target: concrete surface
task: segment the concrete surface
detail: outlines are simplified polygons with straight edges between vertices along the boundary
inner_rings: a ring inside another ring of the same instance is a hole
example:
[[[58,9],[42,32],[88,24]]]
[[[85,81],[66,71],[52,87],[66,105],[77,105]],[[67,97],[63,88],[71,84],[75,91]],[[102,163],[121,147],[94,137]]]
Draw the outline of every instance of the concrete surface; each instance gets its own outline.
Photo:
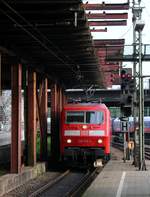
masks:
[[[31,179],[35,178],[40,175],[44,173],[46,170],[45,163],[39,163],[37,164],[33,167],[24,167],[21,173],[19,174],[7,174],[3,176],[0,177],[0,196],[1,196],[15,188],[25,183]]]
[[[150,197],[150,161],[146,161],[147,167],[147,171],[140,171],[136,168],[133,166],[131,161],[126,161],[128,162],[124,163],[120,160],[121,161],[111,161],[107,164],[103,170],[97,177],[87,190],[85,192],[82,197]]]

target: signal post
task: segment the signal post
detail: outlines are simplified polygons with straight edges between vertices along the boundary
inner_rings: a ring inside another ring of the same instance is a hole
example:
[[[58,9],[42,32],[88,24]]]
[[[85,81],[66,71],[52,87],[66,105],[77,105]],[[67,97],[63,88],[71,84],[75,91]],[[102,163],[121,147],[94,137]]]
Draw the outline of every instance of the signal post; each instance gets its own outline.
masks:
[[[122,69],[121,72],[121,91],[122,95],[121,100],[121,111],[123,116],[128,117],[132,114],[132,107],[133,97],[130,91],[131,83],[133,81],[132,78],[132,73],[129,72],[132,70],[128,69]]]
[[[128,117],[122,117],[121,119],[120,117],[121,123],[121,130],[123,133],[123,138],[124,142],[123,151],[124,149],[123,154],[123,159],[125,163],[127,158],[128,159],[129,158],[127,152],[128,154],[127,148],[127,144],[129,140],[129,136],[128,138],[129,134],[128,136],[129,131],[129,127],[128,122],[129,121]]]
[[[121,93],[122,91],[121,100],[121,115],[122,113],[121,124],[122,131],[124,134],[124,161],[125,163],[125,158],[129,160],[130,158],[130,151],[128,146],[127,145],[130,141],[129,124],[128,126],[129,119],[128,117],[132,115],[133,98],[134,84],[134,79],[132,77],[132,70],[129,68],[123,68],[121,71]]]

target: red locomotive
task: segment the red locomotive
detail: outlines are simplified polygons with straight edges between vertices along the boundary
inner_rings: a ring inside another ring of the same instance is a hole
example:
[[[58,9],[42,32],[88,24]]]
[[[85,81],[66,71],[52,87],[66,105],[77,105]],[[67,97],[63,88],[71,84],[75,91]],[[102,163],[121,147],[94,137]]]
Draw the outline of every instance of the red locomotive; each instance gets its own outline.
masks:
[[[99,158],[109,158],[110,154],[110,133],[111,135],[110,126],[110,113],[107,107],[103,104],[92,104],[87,103],[85,104],[69,104],[65,105],[62,113],[61,126],[61,154],[63,159],[66,160],[70,159],[75,161],[76,160],[81,160],[85,161],[86,160],[93,161]]]

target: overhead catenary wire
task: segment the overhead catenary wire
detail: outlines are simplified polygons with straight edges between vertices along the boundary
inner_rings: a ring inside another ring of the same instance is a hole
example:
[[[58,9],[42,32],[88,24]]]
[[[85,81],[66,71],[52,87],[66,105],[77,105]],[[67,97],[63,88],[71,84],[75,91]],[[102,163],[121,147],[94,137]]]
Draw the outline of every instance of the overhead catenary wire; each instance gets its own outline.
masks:
[[[36,32],[40,34],[45,40],[46,38],[46,41],[50,43],[52,46],[58,50],[58,52],[62,53],[63,55],[71,61],[73,59],[70,58],[61,51],[63,50],[60,50],[57,46],[53,44],[53,42],[48,39],[44,34],[42,34],[36,26],[37,25],[34,26],[25,18],[20,14],[13,8],[7,3],[6,2],[5,0],[1,0],[5,5],[19,17],[27,23],[27,25],[35,30],[36,30]]]
[[[125,38],[123,37],[126,36],[128,33],[128,31],[129,33],[132,28],[132,23],[125,33],[122,34],[119,39]]]

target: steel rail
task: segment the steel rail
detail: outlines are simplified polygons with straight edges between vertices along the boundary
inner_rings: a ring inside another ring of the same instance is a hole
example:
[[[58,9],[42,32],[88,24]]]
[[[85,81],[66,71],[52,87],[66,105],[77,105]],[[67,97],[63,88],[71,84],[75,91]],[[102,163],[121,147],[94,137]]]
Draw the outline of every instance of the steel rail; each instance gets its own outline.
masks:
[[[101,171],[103,168],[101,167],[96,168],[94,171],[91,172],[89,170],[85,175],[79,182],[79,183],[74,186],[71,190],[71,191],[66,194],[65,197],[72,196],[70,197],[74,197],[81,196],[83,193],[87,188],[90,184]]]
[[[31,194],[30,193],[29,197],[33,197],[38,196],[41,194],[49,188],[51,187],[55,184],[61,180],[70,173],[70,170],[66,170],[66,171],[51,182],[48,183],[42,187],[41,187],[37,190]]]
[[[89,170],[81,177],[80,177],[78,181],[76,179],[76,181],[71,188],[69,187],[66,192],[65,192],[61,195],[65,197],[71,196],[73,197],[77,196],[80,196],[87,188],[90,184],[101,171],[104,168],[100,167],[93,170]],[[48,192],[49,188],[50,189],[64,179],[65,181],[65,177],[71,173],[71,171],[69,170],[68,170],[62,174],[62,175],[57,178],[52,182],[50,182],[37,190],[30,195],[28,196],[31,197],[40,196],[44,195],[44,193]],[[80,174],[82,173],[78,172],[76,172]]]

